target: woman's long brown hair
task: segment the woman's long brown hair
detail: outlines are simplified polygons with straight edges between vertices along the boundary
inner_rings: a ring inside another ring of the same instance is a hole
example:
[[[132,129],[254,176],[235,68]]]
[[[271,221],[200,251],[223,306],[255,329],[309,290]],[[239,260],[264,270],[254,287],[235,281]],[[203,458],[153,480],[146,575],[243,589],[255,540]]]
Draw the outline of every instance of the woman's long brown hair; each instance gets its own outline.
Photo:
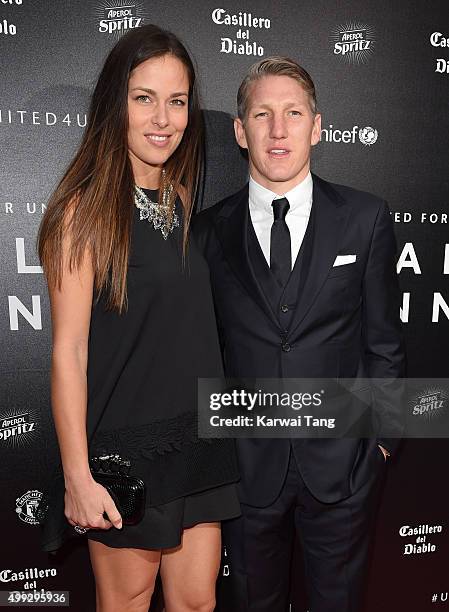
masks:
[[[63,273],[63,241],[67,232],[70,238],[67,264],[71,271],[78,269],[86,253],[90,253],[95,276],[95,290],[98,295],[107,290],[107,306],[122,312],[128,300],[126,283],[134,203],[134,179],[128,155],[127,133],[128,129],[128,83],[131,71],[147,59],[170,54],[179,59],[187,69],[189,84],[188,123],[181,142],[165,165],[167,183],[173,184],[173,199],[182,184],[184,210],[183,247],[185,252],[193,203],[198,185],[203,143],[203,130],[195,70],[188,52],[176,36],[154,25],[148,25],[128,31],[114,47],[107,58],[92,96],[86,128],[79,148],[62,179],[50,199],[39,231],[38,242],[39,256],[50,287],[60,287]]]

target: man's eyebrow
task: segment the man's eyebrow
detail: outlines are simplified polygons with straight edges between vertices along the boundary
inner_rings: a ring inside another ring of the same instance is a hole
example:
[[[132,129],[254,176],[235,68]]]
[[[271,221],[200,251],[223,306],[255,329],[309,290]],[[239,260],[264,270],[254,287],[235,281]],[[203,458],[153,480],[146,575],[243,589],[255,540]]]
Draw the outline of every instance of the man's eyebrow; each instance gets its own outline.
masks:
[[[299,106],[307,106],[307,103],[302,101],[289,101],[286,103],[286,107]],[[270,103],[254,103],[250,105],[250,108],[269,108],[273,105]]]
[[[149,88],[138,86],[135,87],[134,87],[129,91],[133,91],[138,90],[144,91],[149,94],[157,97],[157,93],[153,90]],[[188,96],[188,92],[175,92],[170,95],[170,97]]]

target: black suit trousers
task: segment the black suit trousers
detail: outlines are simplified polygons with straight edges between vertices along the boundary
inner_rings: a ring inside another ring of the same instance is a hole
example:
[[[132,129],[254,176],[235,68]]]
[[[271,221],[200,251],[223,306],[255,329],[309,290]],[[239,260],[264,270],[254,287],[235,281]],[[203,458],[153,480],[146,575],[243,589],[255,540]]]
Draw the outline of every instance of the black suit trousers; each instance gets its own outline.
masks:
[[[223,523],[223,536],[230,572],[221,590],[224,600],[217,600],[219,612],[285,612],[289,611],[290,570],[295,537],[299,538],[304,557],[305,586],[310,612],[363,612],[363,595],[373,523],[378,508],[386,461],[377,445],[372,446],[369,475],[352,495],[336,503],[323,503],[312,496],[301,477],[293,452],[291,452],[288,471],[280,493],[276,500],[268,507],[260,508],[242,504],[242,516]]]

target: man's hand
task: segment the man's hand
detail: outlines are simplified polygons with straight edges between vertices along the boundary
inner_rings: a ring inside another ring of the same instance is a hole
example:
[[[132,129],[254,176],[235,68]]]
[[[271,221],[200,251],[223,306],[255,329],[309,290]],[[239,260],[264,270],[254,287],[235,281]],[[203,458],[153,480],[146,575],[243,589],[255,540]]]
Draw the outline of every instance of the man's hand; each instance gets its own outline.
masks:
[[[379,444],[378,445],[378,446],[382,452],[384,456],[384,457],[385,462],[387,460],[387,456],[390,456],[390,454],[384,447]]]

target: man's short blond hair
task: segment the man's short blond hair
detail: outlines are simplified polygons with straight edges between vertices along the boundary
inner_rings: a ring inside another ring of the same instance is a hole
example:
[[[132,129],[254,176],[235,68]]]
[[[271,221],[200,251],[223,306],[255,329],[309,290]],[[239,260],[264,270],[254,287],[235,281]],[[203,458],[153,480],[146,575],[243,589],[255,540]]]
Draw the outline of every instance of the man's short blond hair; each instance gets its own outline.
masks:
[[[248,109],[248,103],[250,91],[252,83],[266,76],[287,76],[296,80],[302,87],[308,96],[311,110],[314,115],[317,113],[317,104],[315,87],[311,77],[306,70],[295,61],[287,57],[273,56],[259,61],[251,66],[243,80],[239,88],[237,96],[237,105],[238,117],[243,121],[246,117]]]

